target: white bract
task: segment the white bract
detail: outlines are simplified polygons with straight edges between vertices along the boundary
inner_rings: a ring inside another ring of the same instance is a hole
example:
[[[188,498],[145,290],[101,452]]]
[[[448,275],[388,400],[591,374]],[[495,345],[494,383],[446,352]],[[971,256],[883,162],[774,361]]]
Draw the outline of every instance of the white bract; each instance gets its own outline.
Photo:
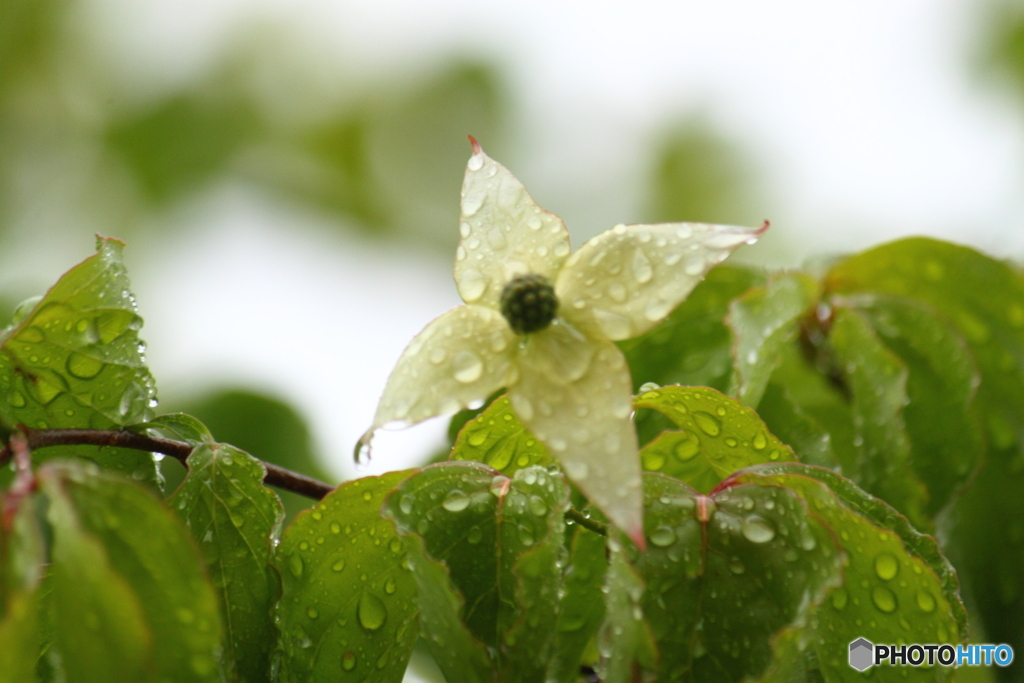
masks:
[[[460,234],[454,269],[455,282],[465,303],[431,322],[407,347],[389,378],[372,425],[360,442],[366,444],[376,429],[393,422],[405,426],[481,403],[495,391],[506,387],[513,410],[534,435],[545,444],[590,501],[643,548],[641,471],[636,433],[631,418],[631,380],[625,358],[613,342],[644,333],[667,316],[708,272],[740,245],[753,242],[766,229],[689,223],[618,226],[593,238],[572,255],[568,233],[561,219],[539,207],[509,170],[486,156],[475,141],[462,189]],[[502,295],[513,282],[538,281],[521,276],[543,276],[557,299],[555,316],[538,331],[517,334],[503,312]]]

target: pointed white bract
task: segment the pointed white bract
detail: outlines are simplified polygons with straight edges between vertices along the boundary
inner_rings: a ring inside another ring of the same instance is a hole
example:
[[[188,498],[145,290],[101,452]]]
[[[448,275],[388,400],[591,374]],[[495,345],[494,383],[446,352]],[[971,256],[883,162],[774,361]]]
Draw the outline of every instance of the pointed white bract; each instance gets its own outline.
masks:
[[[571,257],[568,233],[560,218],[539,208],[512,173],[485,155],[475,142],[463,185],[459,243],[453,272],[458,290],[465,303],[432,322],[408,346],[388,380],[372,426],[362,441],[384,424],[411,424],[477,404],[502,387],[507,387],[512,408],[530,431],[548,447],[574,482],[604,514],[643,548],[641,472],[636,434],[631,418],[631,380],[624,356],[612,342],[642,334],[664,319],[712,268],[742,244],[753,242],[765,229],[691,223],[618,226],[590,240]],[[515,277],[540,274],[549,280],[559,301],[557,316],[544,330],[517,336],[499,310],[502,291]]]

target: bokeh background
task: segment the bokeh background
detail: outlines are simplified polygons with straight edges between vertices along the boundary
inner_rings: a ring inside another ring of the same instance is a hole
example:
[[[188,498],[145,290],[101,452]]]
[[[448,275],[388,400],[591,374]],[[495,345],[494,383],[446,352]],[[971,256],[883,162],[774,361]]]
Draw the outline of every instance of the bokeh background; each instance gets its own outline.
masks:
[[[458,302],[451,276],[461,178],[471,134],[522,180],[540,204],[565,218],[576,244],[617,223],[685,220],[774,225],[768,236],[736,258],[773,267],[820,266],[830,257],[911,233],[963,242],[1004,258],[1024,258],[1024,4],[967,0],[864,0],[854,3],[722,1],[614,2],[430,0],[0,0],[0,310],[41,291],[93,249],[95,232],[124,239],[163,409],[190,411],[207,421],[218,438],[334,482],[357,475],[350,453],[402,348],[427,322]],[[368,474],[420,463],[443,441],[446,422],[440,419],[405,432],[379,435]]]

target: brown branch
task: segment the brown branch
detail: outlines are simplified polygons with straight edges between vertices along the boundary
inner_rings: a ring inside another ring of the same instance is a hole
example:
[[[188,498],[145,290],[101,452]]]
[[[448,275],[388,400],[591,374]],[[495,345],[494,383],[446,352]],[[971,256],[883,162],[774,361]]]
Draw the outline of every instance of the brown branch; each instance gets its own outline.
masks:
[[[158,437],[152,437],[128,431],[80,429],[31,429],[20,425],[20,431],[24,434],[29,449],[33,450],[62,445],[87,445],[116,447],[153,452],[173,457],[187,467],[187,459],[193,448],[186,443]],[[334,490],[334,486],[267,462],[262,462],[267,472],[264,482],[269,485],[314,499],[319,500]],[[5,466],[13,454],[8,446],[0,450],[0,467]]]

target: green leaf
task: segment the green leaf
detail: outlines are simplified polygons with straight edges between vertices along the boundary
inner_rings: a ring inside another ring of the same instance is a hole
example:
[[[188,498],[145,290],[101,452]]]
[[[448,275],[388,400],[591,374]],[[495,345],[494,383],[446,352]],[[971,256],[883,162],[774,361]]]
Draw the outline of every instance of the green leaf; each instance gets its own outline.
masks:
[[[276,554],[276,564],[282,580],[283,593],[275,613],[281,636],[281,680],[285,682],[344,681],[401,682],[416,640],[418,612],[415,581],[405,564],[406,550],[392,523],[380,516],[384,498],[411,473],[404,471],[344,483],[310,510],[299,514],[284,533]]]
[[[884,245],[852,257],[837,265],[827,276],[825,283],[828,290],[835,293],[877,292],[914,298],[929,304],[957,328],[971,347],[983,378],[978,394],[979,401],[989,415],[989,436],[994,445],[1001,449],[1020,439],[1019,431],[1024,428],[1024,277],[1010,266],[969,248],[925,238],[909,238]]]
[[[631,566],[623,549],[624,537],[619,539],[610,541],[608,568],[603,589],[605,596],[605,618],[601,625],[598,637],[601,660],[598,666],[602,682],[607,683],[626,683],[640,679],[639,673],[641,665],[651,669],[658,654],[651,628],[644,619],[641,603],[646,584],[635,568]]]
[[[333,481],[334,477],[326,471],[317,458],[308,426],[296,409],[282,401],[256,392],[240,389],[218,389],[188,402],[184,411],[202,421],[219,442],[231,444],[262,460],[323,481]],[[310,507],[311,500],[283,489],[278,493],[290,519],[300,511]]]
[[[557,619],[555,651],[548,678],[561,683],[575,683],[579,680],[580,668],[586,648],[603,621],[605,611],[604,596],[601,589],[608,566],[605,537],[580,527],[575,533],[563,582],[565,592]]]
[[[507,476],[511,476],[520,469],[536,465],[547,466],[555,462],[545,446],[528,431],[512,410],[507,395],[496,400],[481,414],[468,422],[459,432],[450,455],[450,460],[470,460],[484,463]]]
[[[973,409],[975,395],[980,379],[973,357],[962,338],[926,306],[909,299],[881,295],[858,298],[849,302],[866,314],[886,347],[900,358],[908,370],[906,390],[908,402],[903,409],[904,423],[911,442],[911,464],[917,477],[926,485],[929,496],[926,513],[931,518],[948,503],[955,492],[965,485],[981,458],[985,447],[982,427]]]
[[[221,624],[215,594],[205,574],[201,557],[183,524],[149,492],[112,474],[73,463],[54,462],[39,469],[41,488],[50,501],[49,519],[54,533],[53,595],[51,600],[57,647],[70,681],[220,681]]]
[[[0,495],[0,683],[30,683],[37,680],[35,669],[41,642],[39,615],[44,557],[42,536],[35,514],[35,498],[29,494],[10,493]]]
[[[750,289],[765,282],[764,273],[748,268],[724,264],[713,268],[696,288],[664,321],[647,333],[619,344],[627,358],[635,390],[645,383],[654,382],[660,385],[677,384],[689,386],[709,386],[723,391],[727,390],[732,370],[731,354],[732,334],[724,321],[729,311],[730,302]]]
[[[766,286],[754,288],[732,302],[727,322],[735,339],[732,349],[733,364],[735,369],[731,393],[744,405],[756,408],[760,402],[772,374],[779,363],[782,346],[794,338],[798,330],[800,318],[815,305],[819,295],[819,283],[803,273],[787,273],[770,280]]]
[[[786,390],[776,383],[769,383],[758,407],[758,415],[765,423],[771,433],[776,434],[781,441],[791,447],[799,460],[804,463],[834,469],[839,467],[838,461],[833,451],[829,432],[792,400]]]
[[[649,408],[659,411],[671,420],[680,430],[665,432],[641,450],[641,461],[644,469],[663,473],[682,480],[702,492],[708,492],[737,470],[759,463],[794,460],[793,451],[770,433],[754,411],[710,388],[669,386],[641,394],[634,399],[635,408]]]
[[[734,480],[705,497],[684,483],[656,473],[645,474],[645,531],[648,541],[647,553],[633,553],[633,563],[647,587],[642,599],[642,611],[656,639],[660,656],[657,662],[658,680],[737,681],[760,675],[772,661],[773,639],[785,629],[802,627],[831,588],[841,583],[843,557],[830,531],[799,496],[782,487],[741,483],[746,479]]]
[[[903,419],[903,408],[907,402],[907,369],[903,362],[883,345],[864,315],[853,309],[837,307],[829,338],[852,396],[851,404],[855,433],[854,445],[858,456],[851,478],[868,492],[880,497],[908,516],[917,525],[928,529],[929,523],[924,513],[927,491],[910,466],[911,444]]]
[[[147,422],[129,426],[130,430],[158,438],[163,438],[185,442],[194,447],[215,442],[210,431],[202,422],[188,414],[180,413],[172,413],[157,417]]]
[[[249,682],[269,681],[270,655],[276,640],[276,630],[271,619],[271,608],[280,594],[279,576],[270,567],[271,543],[277,539],[284,512],[276,495],[261,485],[267,471],[261,463],[248,454],[230,445],[205,443],[194,448],[187,461],[189,472],[184,482],[167,502],[184,520],[200,547],[215,589],[220,598],[221,617],[225,628],[224,658],[230,679]]]
[[[967,639],[966,616],[960,600],[955,572],[939,552],[934,539],[916,532],[906,519],[882,501],[863,492],[851,482],[827,470],[795,464],[761,466],[740,474],[736,481],[770,487],[780,486],[802,497],[811,511],[831,529],[846,555],[842,586],[833,589],[824,603],[815,612],[809,629],[800,636],[803,648],[814,650],[818,666],[826,681],[862,680],[847,664],[847,644],[861,636],[875,643],[958,643]],[[943,668],[879,668],[873,674],[885,681],[920,680],[945,680],[953,671]]]
[[[521,681],[544,681],[555,639],[564,533],[563,517],[569,501],[569,490],[562,477],[538,466],[519,470],[511,479],[482,464],[460,461],[430,466],[405,481],[388,500],[386,513],[394,519],[401,534],[421,537],[425,555],[412,565],[422,592],[432,604],[446,604],[443,621],[424,618],[423,625],[431,650],[449,680],[463,680],[462,663],[444,651],[450,637],[460,642],[472,662],[481,642],[493,656],[494,680]],[[451,608],[457,606],[462,597],[461,621],[475,639],[470,641],[452,618]],[[450,585],[458,592],[454,599],[437,597],[451,591]]]
[[[99,242],[98,253],[67,272],[32,309],[5,331],[0,340],[0,421],[7,432],[21,422],[32,428],[79,428],[114,429],[147,419],[152,413],[151,403],[155,398],[155,383],[145,364],[138,332],[143,320],[138,316],[122,258],[123,243],[106,238]],[[159,478],[151,454],[134,450],[77,446],[45,450],[33,456],[38,462],[50,457],[74,455],[94,460],[101,465],[156,486]]]
[[[261,125],[255,103],[232,87],[230,79],[220,78],[193,92],[180,92],[155,103],[148,109],[111,123],[103,134],[104,145],[126,164],[147,200],[155,204],[164,204],[189,191],[194,191],[226,169],[227,164],[242,148],[259,134]]]

